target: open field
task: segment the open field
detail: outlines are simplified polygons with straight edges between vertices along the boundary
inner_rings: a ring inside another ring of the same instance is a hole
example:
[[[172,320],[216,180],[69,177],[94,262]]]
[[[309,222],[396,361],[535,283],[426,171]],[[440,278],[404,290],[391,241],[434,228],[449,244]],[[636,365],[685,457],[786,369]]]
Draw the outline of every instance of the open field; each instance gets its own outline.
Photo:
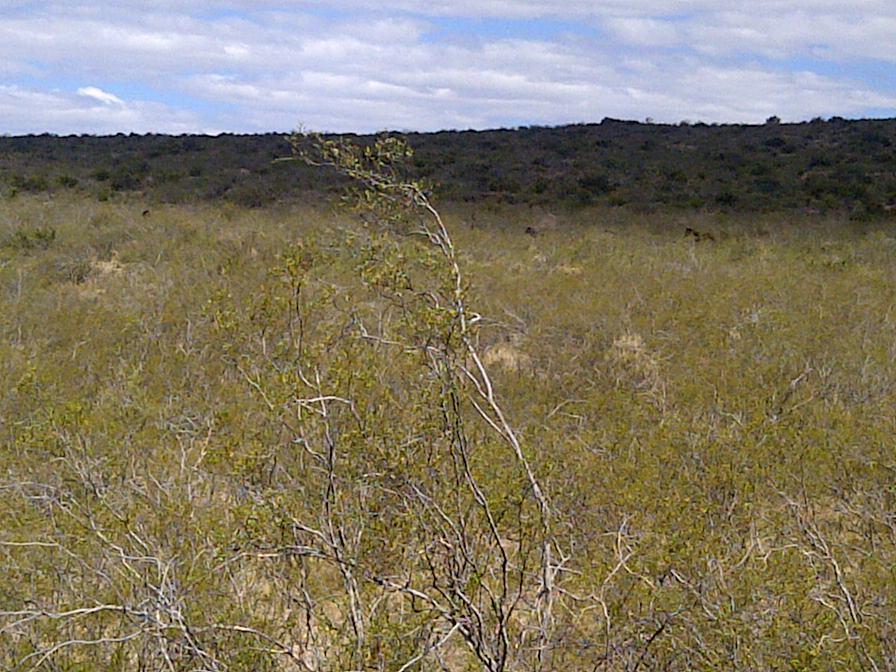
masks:
[[[436,456],[443,437],[444,391],[411,349],[390,346],[390,333],[410,343],[440,337],[443,316],[419,302],[435,262],[413,237],[370,232],[356,215],[300,206],[249,210],[209,205],[153,206],[66,196],[17,196],[0,204],[0,669],[265,669],[465,670],[896,670],[896,224],[764,215],[628,214],[612,207],[555,214],[524,207],[447,206],[444,211],[469,286],[467,302],[480,314],[476,340],[510,423],[551,502],[558,546],[567,560],[547,640],[536,653],[531,647],[539,601],[525,589],[533,565],[524,543],[536,520],[516,464],[467,410],[470,466],[502,533],[498,550],[471,534],[490,553],[509,556],[520,605],[507,617],[508,642],[471,647],[462,623],[445,630],[432,605],[408,592],[441,555],[413,544],[441,523],[415,520],[401,488],[419,482],[439,493],[452,469]],[[468,593],[508,578],[479,570],[464,575]],[[474,526],[479,498],[457,502],[456,519]],[[313,445],[340,446],[339,462],[323,468]],[[326,530],[334,518],[344,525],[341,542]],[[712,241],[683,235],[686,227],[712,234]],[[506,613],[481,596],[480,612]],[[330,554],[351,553],[351,562],[332,562]]]

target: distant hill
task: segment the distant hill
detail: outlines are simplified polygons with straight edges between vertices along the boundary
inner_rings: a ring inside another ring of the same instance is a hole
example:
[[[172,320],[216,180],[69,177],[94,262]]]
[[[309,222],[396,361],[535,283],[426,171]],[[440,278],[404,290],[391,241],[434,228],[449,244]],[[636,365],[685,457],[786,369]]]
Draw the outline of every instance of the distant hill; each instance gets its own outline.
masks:
[[[838,118],[786,125],[773,118],[763,125],[654,124],[604,119],[601,123],[555,127],[526,127],[508,130],[412,133],[405,136],[416,151],[412,170],[433,182],[439,198],[456,201],[490,201],[577,206],[599,204],[647,208],[724,209],[744,211],[767,211],[807,209],[848,211],[856,218],[872,218],[896,211],[896,119],[851,121]],[[291,149],[282,134],[201,136],[131,135],[102,136],[44,136],[0,137],[0,193],[79,190],[104,200],[121,193],[138,192],[148,199],[172,202],[222,200],[259,207],[275,201],[327,197],[341,187],[332,176],[296,163],[273,163],[273,159],[289,156]],[[356,136],[363,143],[370,137]]]

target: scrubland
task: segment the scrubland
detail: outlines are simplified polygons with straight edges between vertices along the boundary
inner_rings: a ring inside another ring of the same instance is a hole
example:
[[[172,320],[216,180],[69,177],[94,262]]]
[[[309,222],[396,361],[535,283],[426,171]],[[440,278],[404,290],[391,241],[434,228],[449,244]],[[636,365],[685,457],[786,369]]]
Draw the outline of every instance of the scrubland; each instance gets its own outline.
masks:
[[[468,428],[445,428],[457,395],[423,363],[428,351],[400,344],[450,342],[443,314],[419,297],[437,295],[444,283],[434,259],[413,236],[377,233],[351,212],[299,206],[253,210],[209,205],[153,206],[145,218],[139,203],[19,196],[0,203],[0,668],[29,670],[288,670],[896,670],[896,228],[891,221],[862,225],[842,219],[579,210],[551,217],[530,208],[445,207],[477,330],[474,336],[501,406],[549,500],[559,572],[549,620],[532,589],[538,517],[518,464],[471,408],[455,409]],[[463,443],[462,465],[440,457],[448,435]],[[715,240],[695,241],[684,228],[711,232]]]

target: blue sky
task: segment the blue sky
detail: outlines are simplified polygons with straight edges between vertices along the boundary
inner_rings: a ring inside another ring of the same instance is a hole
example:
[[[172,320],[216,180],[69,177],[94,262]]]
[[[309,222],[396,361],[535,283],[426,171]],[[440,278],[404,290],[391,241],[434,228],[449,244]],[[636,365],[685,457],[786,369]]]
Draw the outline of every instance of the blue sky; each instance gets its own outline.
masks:
[[[772,114],[793,121],[819,117],[896,117],[896,2],[892,0],[750,0],[480,0],[345,0],[290,2],[62,2],[0,0],[0,133],[231,132],[287,131],[300,125],[317,130],[368,132],[385,129],[438,130],[599,121],[604,116],[662,121],[761,122]]]

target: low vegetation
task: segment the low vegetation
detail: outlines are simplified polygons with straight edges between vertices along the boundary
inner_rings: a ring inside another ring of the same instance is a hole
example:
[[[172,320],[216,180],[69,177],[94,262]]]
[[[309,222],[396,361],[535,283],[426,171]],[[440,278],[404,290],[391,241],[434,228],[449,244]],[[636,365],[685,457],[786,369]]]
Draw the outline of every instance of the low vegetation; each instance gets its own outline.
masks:
[[[301,203],[254,209],[227,204],[152,205],[125,199],[103,203],[82,194],[20,195],[0,205],[0,666],[5,669],[332,670],[896,670],[896,415],[896,235],[891,222],[851,222],[847,216],[637,213],[607,206],[556,212],[506,204],[430,207],[426,193],[392,175],[377,153],[340,156],[329,151],[314,157],[374,186],[375,207],[359,214]]]

